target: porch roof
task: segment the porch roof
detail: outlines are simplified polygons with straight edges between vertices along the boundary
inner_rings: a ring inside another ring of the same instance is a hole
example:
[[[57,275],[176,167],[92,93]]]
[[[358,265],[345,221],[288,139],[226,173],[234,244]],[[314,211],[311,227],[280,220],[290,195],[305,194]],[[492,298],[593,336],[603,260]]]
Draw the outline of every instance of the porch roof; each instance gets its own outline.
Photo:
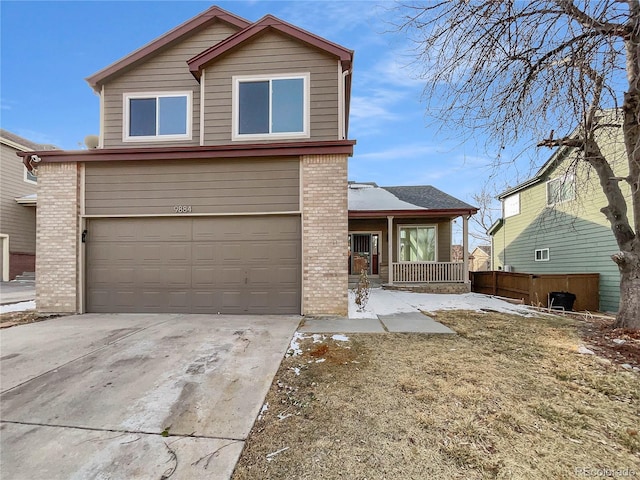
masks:
[[[365,218],[393,216],[402,217],[456,217],[462,215],[470,215],[476,213],[478,209],[430,185],[414,186],[380,187],[374,183],[361,183],[349,182],[348,191],[349,218]]]

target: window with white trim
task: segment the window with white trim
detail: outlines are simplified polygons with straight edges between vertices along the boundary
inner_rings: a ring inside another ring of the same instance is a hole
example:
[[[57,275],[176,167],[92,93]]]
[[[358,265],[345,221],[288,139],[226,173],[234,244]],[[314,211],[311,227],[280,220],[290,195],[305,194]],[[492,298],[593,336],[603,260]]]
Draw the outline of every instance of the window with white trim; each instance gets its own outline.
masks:
[[[437,261],[437,229],[435,225],[425,226],[420,225],[416,226],[410,226],[399,226],[398,257],[400,262],[422,262]]]
[[[37,176],[33,173],[31,173],[25,166],[24,168],[24,174],[23,178],[25,182],[33,184],[37,184]]]
[[[298,74],[266,76],[233,76],[233,140],[276,138],[309,138],[309,73]]]
[[[549,180],[546,185],[547,187],[547,205],[550,206],[572,200],[575,198],[575,181],[573,175],[566,175]]]
[[[534,258],[536,262],[541,261],[549,261],[549,248],[545,248],[543,249],[536,249],[535,252],[535,256]]]
[[[191,92],[168,92],[164,93],[137,93],[124,95],[124,114],[125,118],[124,125],[123,140],[128,141],[163,140],[186,140],[191,139],[191,112],[192,96]]]
[[[506,218],[520,214],[520,201],[519,192],[508,197],[503,200],[503,217]]]

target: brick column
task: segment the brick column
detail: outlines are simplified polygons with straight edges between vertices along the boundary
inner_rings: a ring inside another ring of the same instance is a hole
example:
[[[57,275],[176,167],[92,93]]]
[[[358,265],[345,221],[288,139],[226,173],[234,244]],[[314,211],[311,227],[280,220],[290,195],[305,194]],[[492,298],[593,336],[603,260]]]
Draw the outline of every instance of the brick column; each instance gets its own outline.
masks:
[[[348,248],[347,155],[310,155],[302,157],[302,202],[303,264],[303,310],[305,315],[348,315]]]
[[[37,247],[36,268],[36,305],[39,312],[72,313],[77,312],[77,285],[78,275],[77,266],[78,244],[78,216],[79,194],[78,165],[74,163],[45,163],[38,166],[38,174],[36,236]]]

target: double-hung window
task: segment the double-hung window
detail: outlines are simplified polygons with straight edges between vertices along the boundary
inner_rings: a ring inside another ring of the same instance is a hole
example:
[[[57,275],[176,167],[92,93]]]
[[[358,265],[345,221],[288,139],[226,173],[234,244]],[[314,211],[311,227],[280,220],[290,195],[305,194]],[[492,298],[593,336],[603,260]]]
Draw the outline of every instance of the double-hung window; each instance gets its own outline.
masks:
[[[575,181],[573,175],[567,175],[555,178],[547,182],[547,205],[549,206],[575,199]]]
[[[186,140],[191,139],[191,92],[166,92],[168,93],[148,94],[144,93],[138,94],[125,94],[124,101],[125,120],[124,125],[124,141],[161,140]]]
[[[399,226],[399,262],[425,262],[436,261],[437,241],[437,235],[436,226]]]
[[[264,77],[246,76],[233,76],[233,140],[273,138],[309,138],[309,73],[302,74],[278,75]]]

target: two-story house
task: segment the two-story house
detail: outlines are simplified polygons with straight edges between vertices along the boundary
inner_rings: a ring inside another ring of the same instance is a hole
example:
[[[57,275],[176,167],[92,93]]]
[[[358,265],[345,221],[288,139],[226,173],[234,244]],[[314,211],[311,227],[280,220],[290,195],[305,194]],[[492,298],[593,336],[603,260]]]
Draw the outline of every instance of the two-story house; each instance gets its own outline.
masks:
[[[16,156],[16,152],[49,149],[56,148],[49,145],[38,144],[1,128],[0,130],[0,281],[11,281],[23,272],[35,272],[36,248],[36,191],[37,177],[25,167]]]
[[[100,99],[100,131],[98,148],[81,151],[32,151],[24,155],[25,165],[38,174],[38,250],[36,303],[40,311],[69,312],[135,312],[341,314],[347,313],[348,252],[344,245],[348,236],[347,163],[355,142],[347,139],[353,52],[269,15],[253,23],[214,6],[86,79]]]
[[[617,265],[611,260],[611,255],[619,251],[609,223],[600,210],[607,202],[596,174],[590,168],[588,164],[580,159],[581,153],[574,148],[564,147],[557,150],[532,178],[501,193],[498,198],[502,201],[502,218],[495,222],[489,232],[492,238],[492,264],[494,269],[536,274],[571,273],[599,273],[600,311],[618,311],[620,275]],[[603,126],[598,132],[601,148],[616,174],[622,177],[628,175],[628,164],[620,128]],[[619,182],[624,194],[630,201],[631,195],[627,182]],[[603,123],[616,124],[615,118]]]

